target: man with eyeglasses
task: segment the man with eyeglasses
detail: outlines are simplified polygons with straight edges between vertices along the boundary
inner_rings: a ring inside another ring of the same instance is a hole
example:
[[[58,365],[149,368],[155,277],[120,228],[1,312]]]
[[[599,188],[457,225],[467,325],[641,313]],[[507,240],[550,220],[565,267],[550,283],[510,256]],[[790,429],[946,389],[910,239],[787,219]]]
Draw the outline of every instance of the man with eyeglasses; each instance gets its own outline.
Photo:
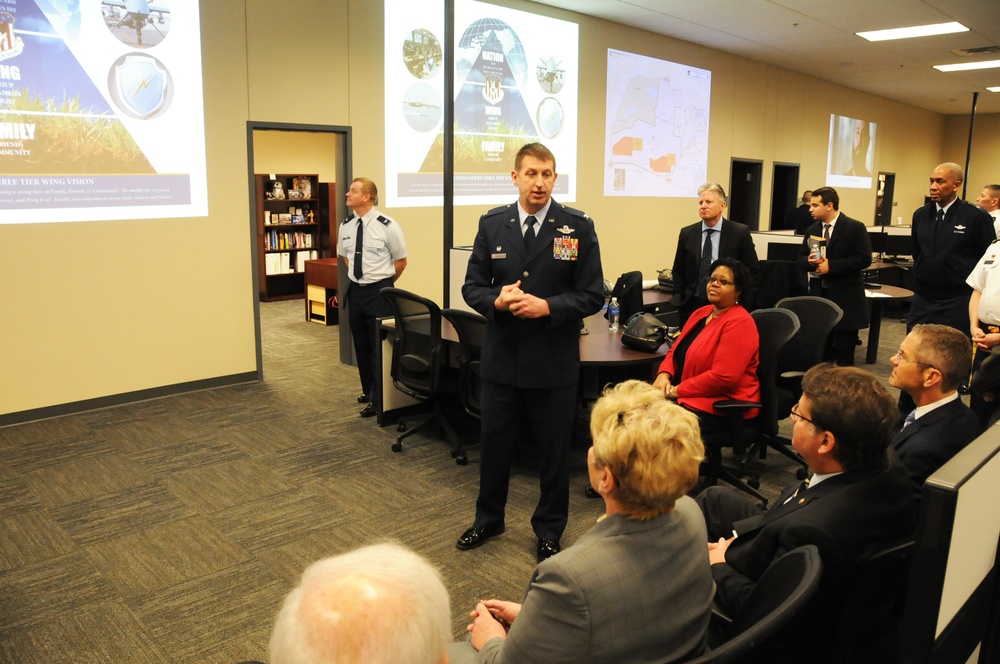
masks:
[[[763,573],[777,557],[797,547],[811,543],[818,546],[824,567],[818,592],[798,617],[776,637],[787,652],[810,652],[814,663],[834,655],[814,646],[829,637],[829,622],[838,616],[857,563],[890,546],[912,538],[916,519],[916,506],[907,474],[898,463],[889,464],[888,449],[898,413],[895,401],[874,376],[858,368],[821,364],[809,370],[803,378],[803,393],[792,412],[792,445],[808,464],[812,476],[804,483],[787,487],[767,512],[759,509],[730,489],[710,486],[696,498],[706,518],[709,557],[717,587],[716,599],[728,612],[737,613]]]
[[[916,325],[902,342],[898,352],[889,360],[894,367],[888,382],[909,395],[916,405],[896,431],[892,444],[911,480],[915,494],[919,498],[925,479],[981,433],[977,416],[959,399],[958,386],[969,374],[971,362],[968,338],[961,332],[949,326],[934,324]]]

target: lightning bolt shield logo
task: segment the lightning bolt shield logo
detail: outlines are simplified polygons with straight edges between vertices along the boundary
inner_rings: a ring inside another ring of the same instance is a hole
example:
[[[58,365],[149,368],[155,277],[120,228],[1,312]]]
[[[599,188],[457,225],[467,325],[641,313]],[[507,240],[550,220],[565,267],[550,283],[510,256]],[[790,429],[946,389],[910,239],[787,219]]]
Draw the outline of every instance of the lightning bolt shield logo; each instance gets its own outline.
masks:
[[[109,82],[113,97],[121,109],[132,116],[141,119],[149,119],[161,113],[166,108],[169,98],[170,77],[165,67],[157,60],[151,56],[138,54],[129,54],[120,59],[112,68]]]

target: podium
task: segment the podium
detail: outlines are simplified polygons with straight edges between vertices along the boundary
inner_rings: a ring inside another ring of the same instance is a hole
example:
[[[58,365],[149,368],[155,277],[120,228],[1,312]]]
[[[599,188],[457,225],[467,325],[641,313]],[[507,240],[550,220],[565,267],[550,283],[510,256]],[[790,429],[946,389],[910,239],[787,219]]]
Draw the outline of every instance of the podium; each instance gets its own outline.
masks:
[[[337,325],[339,321],[339,304],[337,298],[338,274],[337,258],[328,258],[305,261],[305,282],[306,288],[305,311],[305,320],[325,325]]]

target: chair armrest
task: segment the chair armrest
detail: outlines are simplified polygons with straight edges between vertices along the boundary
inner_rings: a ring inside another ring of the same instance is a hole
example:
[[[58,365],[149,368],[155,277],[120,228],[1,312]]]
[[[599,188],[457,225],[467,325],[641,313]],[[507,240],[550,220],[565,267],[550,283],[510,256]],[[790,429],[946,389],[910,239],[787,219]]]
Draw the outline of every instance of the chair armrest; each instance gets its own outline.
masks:
[[[788,371],[780,373],[780,377],[784,379],[797,379],[801,380],[804,376],[806,372],[800,371]]]
[[[725,413],[735,412],[757,408],[761,408],[762,404],[759,402],[754,402],[743,400],[724,400],[713,403],[713,405],[716,410]]]

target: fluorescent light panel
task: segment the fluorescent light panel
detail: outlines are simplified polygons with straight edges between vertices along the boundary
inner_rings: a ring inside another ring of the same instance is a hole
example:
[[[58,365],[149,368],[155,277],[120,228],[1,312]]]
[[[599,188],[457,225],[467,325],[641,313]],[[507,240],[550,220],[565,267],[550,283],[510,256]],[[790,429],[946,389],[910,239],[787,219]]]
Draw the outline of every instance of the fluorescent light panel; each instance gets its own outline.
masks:
[[[992,61],[983,61],[966,63],[962,63],[942,65],[935,65],[934,68],[944,72],[949,72],[996,68],[1000,68],[1000,60],[994,60]]]
[[[968,28],[957,22],[946,23],[889,29],[883,30],[860,32],[855,34],[871,42],[948,34],[968,31]]]
[[[998,93],[1000,93],[1000,86],[996,86],[992,87],[987,87],[987,91]]]

